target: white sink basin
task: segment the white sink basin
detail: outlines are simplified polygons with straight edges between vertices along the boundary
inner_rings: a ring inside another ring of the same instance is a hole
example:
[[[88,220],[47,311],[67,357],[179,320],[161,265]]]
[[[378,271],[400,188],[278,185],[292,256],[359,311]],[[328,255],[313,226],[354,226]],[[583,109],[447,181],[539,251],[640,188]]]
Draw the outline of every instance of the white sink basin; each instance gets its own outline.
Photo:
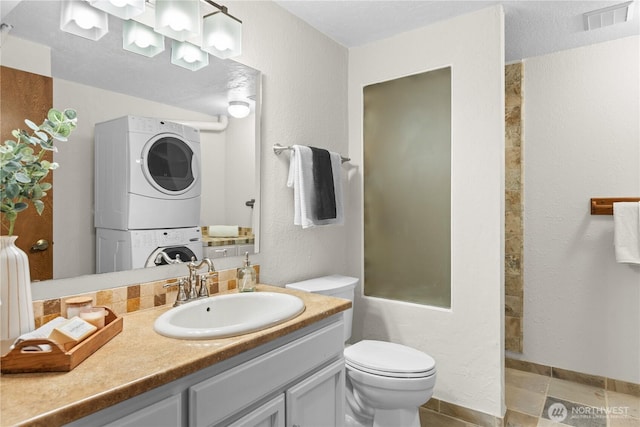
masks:
[[[300,298],[288,294],[269,292],[252,292],[221,295],[195,301],[173,308],[159,316],[154,323],[154,330],[158,333],[168,337],[182,339],[207,339],[220,338],[240,335],[268,328],[291,319],[303,312],[305,308],[304,303]]]

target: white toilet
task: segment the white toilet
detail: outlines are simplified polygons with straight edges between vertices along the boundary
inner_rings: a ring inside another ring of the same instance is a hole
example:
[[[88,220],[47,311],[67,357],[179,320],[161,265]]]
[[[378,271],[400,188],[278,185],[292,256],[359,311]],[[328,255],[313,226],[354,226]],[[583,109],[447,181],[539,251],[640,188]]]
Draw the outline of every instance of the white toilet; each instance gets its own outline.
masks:
[[[345,348],[344,354],[346,366],[346,426],[401,427],[420,427],[419,407],[431,398],[436,378],[435,360],[428,355],[418,350],[403,345],[380,341],[364,340]],[[287,288],[348,299],[354,302],[354,289],[359,279],[351,277],[332,275],[289,284]],[[351,333],[353,309],[344,312],[345,332],[345,342],[350,338]]]

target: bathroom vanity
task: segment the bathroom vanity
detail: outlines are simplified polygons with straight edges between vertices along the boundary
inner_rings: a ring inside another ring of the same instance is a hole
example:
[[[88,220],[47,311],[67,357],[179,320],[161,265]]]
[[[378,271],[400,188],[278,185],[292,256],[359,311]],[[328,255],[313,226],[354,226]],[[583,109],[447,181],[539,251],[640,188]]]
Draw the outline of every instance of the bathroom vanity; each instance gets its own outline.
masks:
[[[124,331],[69,373],[1,375],[0,387],[2,425],[43,425],[194,426],[281,426],[340,425],[344,419],[343,311],[352,306],[347,300],[259,285],[258,290],[290,293],[303,298],[306,310],[294,319],[264,330],[236,337],[208,340],[181,340],[164,337],[153,331],[153,323],[158,316],[168,310],[168,306],[136,312],[124,316]]]

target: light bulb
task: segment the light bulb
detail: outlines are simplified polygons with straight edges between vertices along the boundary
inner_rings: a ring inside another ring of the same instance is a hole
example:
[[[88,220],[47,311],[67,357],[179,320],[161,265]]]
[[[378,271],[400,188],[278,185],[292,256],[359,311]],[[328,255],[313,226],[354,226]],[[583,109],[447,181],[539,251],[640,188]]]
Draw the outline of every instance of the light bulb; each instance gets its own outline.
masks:
[[[152,41],[152,37],[147,33],[142,32],[138,32],[135,39],[134,43],[139,47],[143,49],[147,48],[151,45]]]
[[[231,39],[228,35],[224,34],[217,34],[214,39],[212,44],[216,49],[220,51],[224,51],[230,49],[232,44],[232,40]]]
[[[185,62],[189,63],[193,63],[198,60],[198,56],[197,52],[192,49],[187,49],[182,58]]]
[[[89,10],[83,9],[78,11],[77,15],[73,18],[78,26],[83,29],[86,30],[90,29],[96,26],[95,24],[96,20],[96,15]]]
[[[228,111],[230,115],[236,118],[243,118],[248,116],[250,112],[250,108],[248,103],[243,101],[230,101],[228,107]]]
[[[168,25],[174,31],[178,32],[182,31],[186,29],[189,21],[187,16],[182,13],[176,13],[171,16],[171,20]]]
[[[192,71],[196,71],[209,65],[209,56],[197,46],[187,42],[181,42],[174,40],[172,43],[172,47],[171,62],[175,65],[183,67]]]

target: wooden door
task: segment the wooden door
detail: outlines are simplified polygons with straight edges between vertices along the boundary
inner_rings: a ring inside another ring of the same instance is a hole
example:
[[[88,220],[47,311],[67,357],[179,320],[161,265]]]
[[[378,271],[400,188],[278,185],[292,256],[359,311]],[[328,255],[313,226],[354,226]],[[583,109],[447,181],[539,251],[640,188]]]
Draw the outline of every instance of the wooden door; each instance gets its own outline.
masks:
[[[2,140],[13,139],[11,133],[12,129],[28,129],[23,120],[28,119],[40,125],[53,105],[53,82],[52,78],[2,66],[0,70],[0,136]],[[53,278],[53,190],[48,190],[48,196],[43,199],[45,206],[44,211],[40,217],[31,204],[26,210],[19,213],[15,224],[14,235],[18,236],[16,243],[29,257],[31,280],[45,280]],[[45,239],[49,244],[48,249],[41,251],[31,250],[32,246],[40,239]],[[44,158],[52,162],[52,152],[48,152]],[[50,182],[54,179],[51,171],[45,180]],[[3,226],[0,233],[6,234],[8,229]]]

